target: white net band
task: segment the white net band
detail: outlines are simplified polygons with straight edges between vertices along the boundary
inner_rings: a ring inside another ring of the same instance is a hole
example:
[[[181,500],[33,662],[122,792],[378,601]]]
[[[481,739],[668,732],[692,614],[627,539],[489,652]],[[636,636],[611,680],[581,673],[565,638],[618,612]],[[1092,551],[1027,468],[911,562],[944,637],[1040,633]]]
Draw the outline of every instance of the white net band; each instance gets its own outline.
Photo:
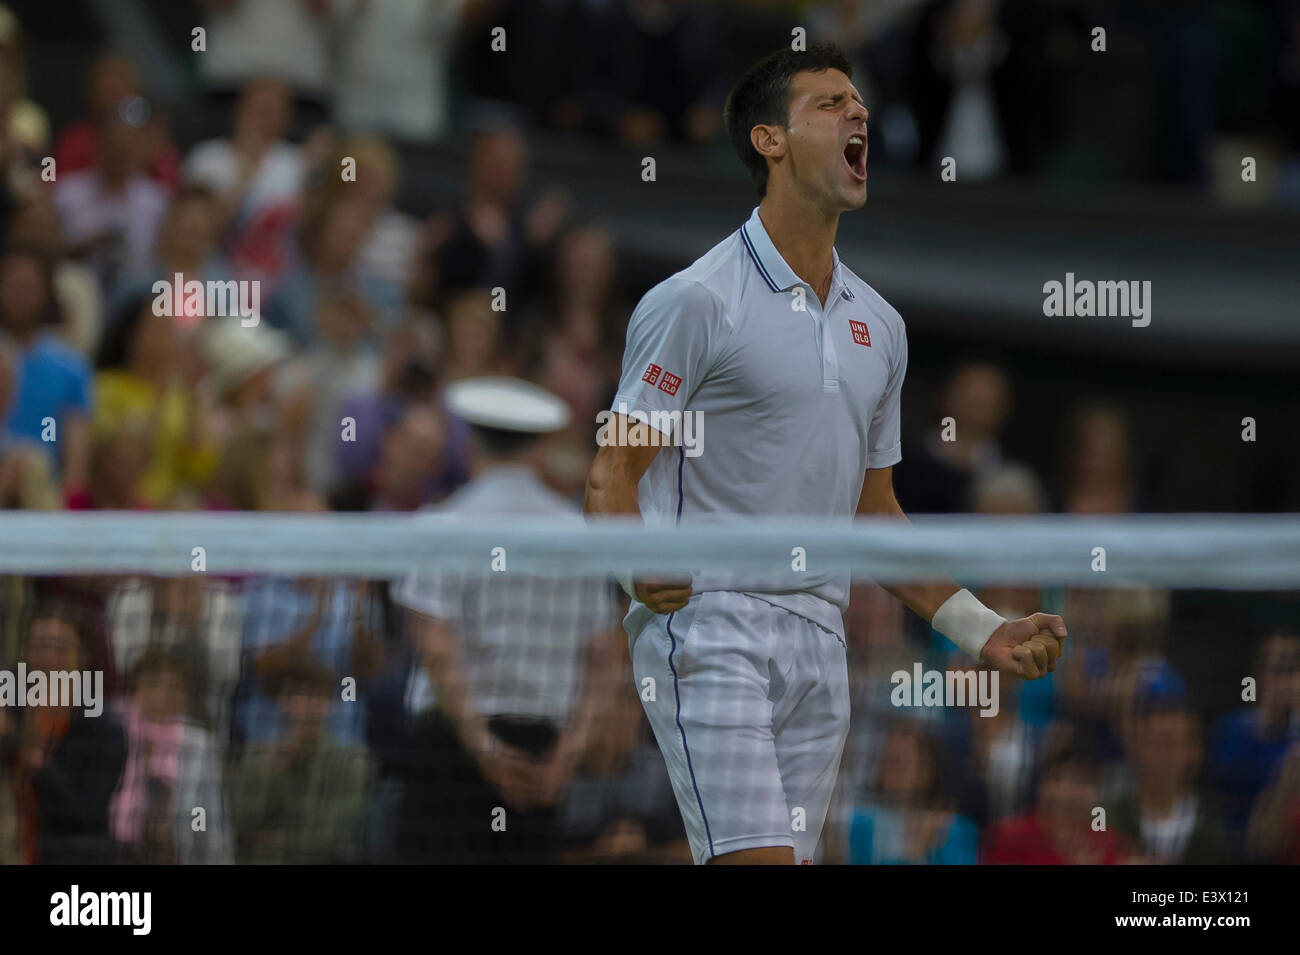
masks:
[[[848,572],[886,583],[946,574],[975,584],[1000,582],[1117,587],[1140,583],[1169,587],[1253,590],[1290,588],[1300,583],[1300,515],[1125,515],[1107,518],[1056,516],[1009,518],[974,516],[915,517],[910,525],[888,520],[858,520],[851,526],[819,526],[807,520],[754,520],[651,528],[633,520],[584,523],[564,520],[454,518],[436,514],[312,514],[11,512],[0,514],[0,572],[28,574],[131,573],[182,576],[193,572],[198,547],[210,574],[283,573],[394,578],[418,568],[464,571],[489,570],[494,557],[507,556],[509,572],[570,576],[669,573],[705,570],[800,579],[791,571],[792,553],[799,547],[808,572]]]

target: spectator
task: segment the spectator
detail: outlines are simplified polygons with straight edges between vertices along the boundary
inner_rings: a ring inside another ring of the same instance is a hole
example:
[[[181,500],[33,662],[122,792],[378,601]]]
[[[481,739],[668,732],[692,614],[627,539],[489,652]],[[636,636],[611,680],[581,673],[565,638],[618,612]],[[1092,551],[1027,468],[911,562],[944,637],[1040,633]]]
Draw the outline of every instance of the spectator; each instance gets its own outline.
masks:
[[[96,165],[100,132],[104,120],[119,115],[119,110],[146,108],[138,72],[129,59],[119,54],[108,52],[98,56],[90,66],[87,85],[86,113],[63,129],[56,142],[54,152],[56,167],[60,175],[92,168]],[[151,136],[145,151],[144,168],[145,173],[171,191],[180,183],[180,157],[175,147],[165,135],[158,135],[157,120],[152,114],[148,122],[155,135]]]
[[[232,862],[218,753],[211,734],[191,718],[189,711],[196,687],[190,663],[164,649],[150,650],[138,659],[130,672],[130,697],[118,707],[126,734],[127,756],[122,778],[110,804],[110,823],[119,861],[149,864],[219,864]],[[200,818],[203,827],[194,828]]]
[[[280,375],[278,386],[282,395],[282,416],[288,441],[302,449],[304,476],[309,486],[326,494],[337,488],[337,446],[343,436],[341,406],[348,394],[373,388],[379,380],[380,362],[370,342],[373,317],[366,304],[356,295],[340,290],[335,293],[328,292],[319,298],[315,318],[316,334],[310,347],[287,362]]]
[[[487,289],[465,289],[450,298],[445,307],[440,363],[442,379],[450,383],[464,378],[495,374],[508,374],[512,369],[512,356],[505,353],[502,347],[502,313],[492,308],[492,292]]]
[[[918,115],[922,163],[937,163],[942,156],[955,158],[960,175],[965,179],[983,180],[999,175],[1008,159],[994,87],[995,74],[1008,57],[1008,41],[998,21],[996,0],[936,0],[922,12],[911,55],[913,70],[912,84]]]
[[[1140,508],[1128,419],[1120,410],[1107,406],[1093,405],[1082,408],[1076,413],[1065,461],[1064,510],[1069,513],[1096,514],[1121,514],[1134,512]]]
[[[299,450],[270,425],[256,421],[238,424],[237,429],[224,441],[221,456],[205,491],[203,507],[214,510],[317,512],[327,510],[325,497],[304,483]]]
[[[942,773],[943,759],[938,742],[916,723],[900,723],[884,738],[873,795],[855,807],[849,832],[849,861],[854,864],[975,864],[978,846],[978,831],[973,821],[954,812],[955,796],[947,790]]]
[[[167,189],[143,174],[147,142],[143,130],[115,114],[101,119],[95,165],[82,171],[60,175],[55,184],[54,199],[60,215],[64,236],[73,254],[93,266],[105,291],[126,275],[146,268],[150,262],[157,233],[165,215],[168,201]]]
[[[622,17],[614,41],[621,109],[616,118],[616,128],[620,141],[631,146],[650,146],[669,140],[702,144],[714,138],[720,127],[721,101],[725,96],[716,86],[716,42],[715,13],[710,7],[676,0],[627,0],[621,6]]]
[[[270,740],[249,746],[238,761],[231,786],[231,803],[236,835],[236,861],[240,863],[320,864],[357,862],[367,823],[375,765],[372,756],[363,746],[338,743],[327,730],[328,717],[338,706],[338,685],[328,668],[301,659],[286,668],[277,680],[276,701],[282,727]]]
[[[564,860],[569,863],[691,864],[691,855],[664,761],[643,717],[636,693],[615,693],[607,716],[594,728],[592,741],[558,809],[559,821],[565,843]],[[608,679],[616,686],[634,683],[630,661],[624,654],[620,659],[607,661]],[[621,653],[621,647],[609,641],[598,645],[599,651]]]
[[[189,687],[193,710],[190,715],[210,730],[214,744],[223,755],[230,737],[230,706],[240,671],[243,600],[238,581],[196,574],[185,577],[161,578],[131,578],[114,586],[109,596],[106,611],[111,647],[118,672],[129,673],[144,656],[162,651],[189,664],[192,681]]]
[[[290,109],[290,93],[282,83],[267,78],[248,81],[239,94],[231,137],[202,141],[188,154],[183,167],[184,181],[210,188],[221,200],[221,223],[225,238],[222,250],[239,278],[274,283],[292,263],[292,237],[305,176],[305,161],[301,150],[284,140]]]
[[[356,256],[356,268],[359,282],[369,285],[383,285],[383,301],[399,301],[412,281],[415,263],[415,248],[419,240],[420,225],[411,217],[397,210],[394,205],[402,174],[400,161],[396,153],[380,138],[373,136],[358,136],[342,144],[343,156],[352,158],[356,164],[356,180],[347,182],[331,177],[334,197],[345,194],[354,195],[366,213],[367,230]]]
[[[1258,698],[1221,717],[1214,726],[1209,760],[1212,773],[1223,794],[1231,843],[1240,845],[1248,825],[1251,808],[1270,781],[1284,756],[1300,737],[1300,637],[1288,632],[1274,632],[1263,640],[1256,654],[1254,672]]]
[[[353,440],[337,442],[337,471],[342,487],[349,487],[368,480],[379,458],[384,437],[412,404],[437,401],[437,364],[438,350],[437,337],[432,322],[421,318],[414,318],[388,331],[384,341],[378,385],[374,389],[349,396],[340,408],[342,419],[354,422]],[[442,454],[443,463],[430,494],[432,499],[439,499],[466,481],[465,447],[468,431],[465,423],[445,415],[444,427],[447,435]]]
[[[405,142],[427,144],[448,132],[450,48],[461,12],[469,0],[442,0],[411,3],[404,0],[370,0],[359,4],[335,4],[336,28],[339,38],[338,62],[334,74],[335,119],[341,126],[352,131],[381,133]]]
[[[330,15],[335,0],[200,0],[206,12],[207,49],[199,59],[202,78],[218,108],[230,101],[242,87],[260,77],[274,77],[295,100],[299,133],[328,119],[331,92]]]
[[[1132,791],[1117,804],[1112,822],[1138,854],[1134,862],[1165,864],[1220,864],[1228,861],[1223,830],[1217,809],[1203,800],[1195,787],[1202,762],[1202,744],[1198,720],[1179,703],[1151,705],[1136,718],[1130,757],[1134,780]]]
[[[1035,778],[1043,749],[1051,738],[1052,728],[1043,726],[1041,717],[1025,704],[1024,686],[1012,681],[998,680],[997,715],[988,715],[980,710],[968,709],[961,713],[967,718],[958,723],[960,749],[949,757],[956,763],[965,764],[961,771],[968,784],[959,791],[962,810],[984,827],[990,821],[1023,814],[1032,801]],[[969,661],[953,666],[957,670],[970,669]]]
[[[517,129],[500,126],[478,130],[472,140],[463,202],[452,216],[450,234],[436,251],[434,264],[444,295],[467,286],[504,287],[515,301],[527,301],[538,287],[548,245],[555,238],[567,209],[567,200],[558,192],[547,193],[525,214],[521,198],[527,176],[527,145]]]
[[[397,320],[401,313],[401,289],[382,279],[361,274],[358,257],[362,244],[371,228],[371,209],[362,195],[342,193],[335,198],[317,205],[305,216],[299,239],[303,258],[281,281],[266,305],[265,316],[270,324],[286,333],[295,346],[304,348],[317,344],[323,334],[317,323],[323,310],[330,301],[342,295],[354,296],[383,326]],[[365,338],[371,338],[377,329],[365,328]]]
[[[98,436],[108,436],[131,424],[148,435],[146,468],[141,485],[131,496],[149,507],[166,508],[197,504],[198,493],[216,463],[217,449],[206,437],[204,415],[193,388],[180,379],[181,366],[177,359],[175,319],[159,314],[149,293],[127,299],[110,321],[97,357],[95,431]]]
[[[987,864],[1051,865],[1074,864],[1120,864],[1126,856],[1126,846],[1112,828],[1095,828],[1095,809],[1099,806],[1098,765],[1079,753],[1067,750],[1046,763],[1038,789],[1037,805],[1034,814],[997,823],[986,835],[982,861]]]
[[[274,374],[291,353],[283,334],[261,324],[244,327],[240,321],[230,318],[217,320],[204,326],[203,348],[207,371],[202,383],[212,412],[211,432],[213,440],[223,446],[232,436],[248,428],[275,429],[280,425]]]
[[[60,321],[55,333],[73,349],[84,356],[92,355],[99,341],[103,316],[103,298],[96,273],[87,265],[69,257],[64,244],[58,212],[48,191],[40,190],[34,192],[16,208],[8,229],[8,245],[31,249],[53,264],[54,294]]]
[[[925,434],[915,451],[900,463],[895,481],[902,505],[908,512],[929,513],[956,513],[970,510],[972,481],[979,475],[993,471],[1002,461],[1000,435],[1011,408],[1010,387],[1005,374],[994,365],[984,362],[967,362],[958,367],[946,381],[939,409],[939,422]]]
[[[1262,861],[1295,865],[1300,863],[1300,744],[1294,744],[1281,760],[1272,782],[1260,795],[1252,812],[1248,832],[1248,849],[1250,857]]]
[[[234,711],[236,737],[242,742],[260,743],[275,739],[285,727],[286,711],[276,706],[276,681],[298,661],[310,660],[336,674],[349,676],[359,685],[350,704],[330,708],[325,728],[333,739],[344,745],[360,744],[365,738],[364,683],[379,670],[382,660],[382,622],[373,586],[368,581],[258,577],[245,583],[243,637],[244,679]]]
[[[117,430],[102,431],[92,437],[89,467],[89,480],[86,487],[69,494],[66,503],[70,510],[149,510],[151,506],[141,495],[152,458],[152,438],[147,422],[125,421]]]
[[[166,280],[170,296],[169,313],[180,326],[191,326],[206,316],[206,300],[185,294],[185,285],[191,281],[205,282],[226,280],[228,271],[218,253],[221,207],[215,194],[204,186],[186,185],[175,194],[158,235],[151,262],[144,270],[125,276],[113,291],[109,304],[113,312],[122,307],[127,300],[145,290],[152,290],[158,280]]]
[[[573,416],[573,429],[589,440],[596,413],[607,408],[617,387],[616,373],[628,309],[616,299],[616,264],[613,238],[606,229],[588,224],[565,231],[555,245],[553,290],[549,308],[539,328],[538,381],[568,402]]]
[[[84,707],[48,705],[21,709],[17,731],[16,801],[25,845],[24,858],[30,864],[79,865],[112,863],[114,854],[109,824],[109,802],[121,775],[127,750],[121,724],[108,707],[96,717],[87,717]],[[99,669],[86,640],[86,629],[69,608],[46,605],[35,610],[27,626],[22,658],[30,672],[50,673]]]
[[[25,439],[45,450],[53,472],[58,476],[65,494],[84,488],[87,474],[88,424],[91,411],[91,381],[89,368],[82,357],[58,339],[51,329],[59,327],[50,262],[35,251],[19,247],[11,249],[0,258],[0,326],[13,342],[17,354],[13,363],[16,378],[5,430],[13,437]]]
[[[1152,588],[1133,587],[1120,589],[1069,588],[1065,594],[1063,615],[1080,622],[1072,636],[1079,665],[1058,671],[1052,678],[1058,694],[1053,707],[1068,720],[1078,738],[1085,741],[1090,751],[1109,763],[1124,758],[1124,740],[1131,735],[1133,720],[1141,704],[1153,693],[1176,700],[1185,692],[1182,679],[1165,660],[1170,610],[1170,593]]]
[[[383,436],[379,458],[373,470],[360,482],[342,490],[332,501],[333,509],[352,511],[413,511],[429,502],[436,477],[444,468],[443,461],[446,438],[445,415],[433,403],[413,403],[406,406],[398,420]]]
[[[0,430],[0,509],[53,509],[58,507],[60,502],[58,490],[52,479],[47,458],[38,446]],[[0,338],[0,423],[6,420],[14,389],[17,355],[12,346]]]

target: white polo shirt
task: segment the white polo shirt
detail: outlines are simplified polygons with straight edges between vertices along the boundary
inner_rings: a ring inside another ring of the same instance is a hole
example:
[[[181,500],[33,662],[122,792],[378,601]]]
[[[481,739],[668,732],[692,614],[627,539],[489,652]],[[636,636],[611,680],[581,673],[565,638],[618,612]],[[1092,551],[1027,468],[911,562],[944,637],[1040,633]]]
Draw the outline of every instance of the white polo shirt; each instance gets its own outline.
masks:
[[[417,612],[446,621],[461,639],[461,662],[472,703],[480,714],[543,717],[561,724],[581,695],[587,648],[594,637],[617,626],[615,589],[608,579],[581,579],[489,573],[473,574],[421,570],[404,577],[391,594],[395,602]],[[545,516],[571,519],[576,529],[585,525],[574,505],[544,485],[528,467],[503,464],[485,471],[432,510],[466,516]],[[422,667],[415,667],[408,691],[408,707],[417,711],[432,703],[436,692]]]
[[[666,447],[656,457],[639,485],[640,509],[648,522],[696,522],[740,515],[803,516],[830,522],[853,519],[867,468],[889,467],[901,460],[900,397],[907,361],[905,330],[900,314],[834,256],[834,271],[825,309],[808,283],[799,279],[773,246],[756,208],[746,224],[687,268],[651,289],[640,301],[629,323],[620,384],[611,410],[643,413],[702,412],[699,456],[688,456],[682,447]],[[807,554],[807,573],[778,573],[769,582],[713,573],[692,575],[694,591],[734,590],[748,593],[806,617],[843,637],[842,612],[848,605],[849,576],[817,572],[815,552]]]

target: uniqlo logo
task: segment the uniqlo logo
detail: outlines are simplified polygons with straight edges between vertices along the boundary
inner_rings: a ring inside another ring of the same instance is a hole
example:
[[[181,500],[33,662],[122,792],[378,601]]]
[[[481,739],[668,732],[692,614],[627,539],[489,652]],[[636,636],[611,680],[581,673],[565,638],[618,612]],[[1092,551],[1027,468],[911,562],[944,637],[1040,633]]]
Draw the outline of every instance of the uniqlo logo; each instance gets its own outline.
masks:
[[[660,390],[670,395],[675,395],[677,392],[682,380],[681,378],[670,373],[664,372],[663,379],[658,386]]]
[[[656,364],[650,363],[643,375],[642,380],[653,385],[657,382],[662,371],[661,367]]]
[[[868,326],[864,323],[850,320],[849,324],[852,332],[853,340],[859,344],[871,347]]]

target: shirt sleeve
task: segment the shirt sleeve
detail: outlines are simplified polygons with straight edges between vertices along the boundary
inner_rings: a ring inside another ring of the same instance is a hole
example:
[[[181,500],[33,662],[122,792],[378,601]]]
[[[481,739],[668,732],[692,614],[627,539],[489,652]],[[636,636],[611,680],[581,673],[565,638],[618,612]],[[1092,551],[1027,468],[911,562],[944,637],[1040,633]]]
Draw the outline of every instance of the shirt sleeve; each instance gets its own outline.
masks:
[[[637,417],[667,433],[658,415],[681,412],[707,373],[717,349],[728,329],[722,303],[712,291],[695,281],[674,277],[655,287],[642,298],[629,322],[618,391],[611,407],[612,412]]]
[[[885,391],[875,409],[868,432],[868,468],[875,469],[889,467],[901,461],[901,394],[908,361],[908,350],[905,330],[900,327],[898,335],[898,350],[896,362]]]
[[[393,600],[400,605],[424,615],[445,620],[455,620],[460,614],[462,590],[460,581],[455,575],[442,572],[411,573],[402,579],[392,593]]]

